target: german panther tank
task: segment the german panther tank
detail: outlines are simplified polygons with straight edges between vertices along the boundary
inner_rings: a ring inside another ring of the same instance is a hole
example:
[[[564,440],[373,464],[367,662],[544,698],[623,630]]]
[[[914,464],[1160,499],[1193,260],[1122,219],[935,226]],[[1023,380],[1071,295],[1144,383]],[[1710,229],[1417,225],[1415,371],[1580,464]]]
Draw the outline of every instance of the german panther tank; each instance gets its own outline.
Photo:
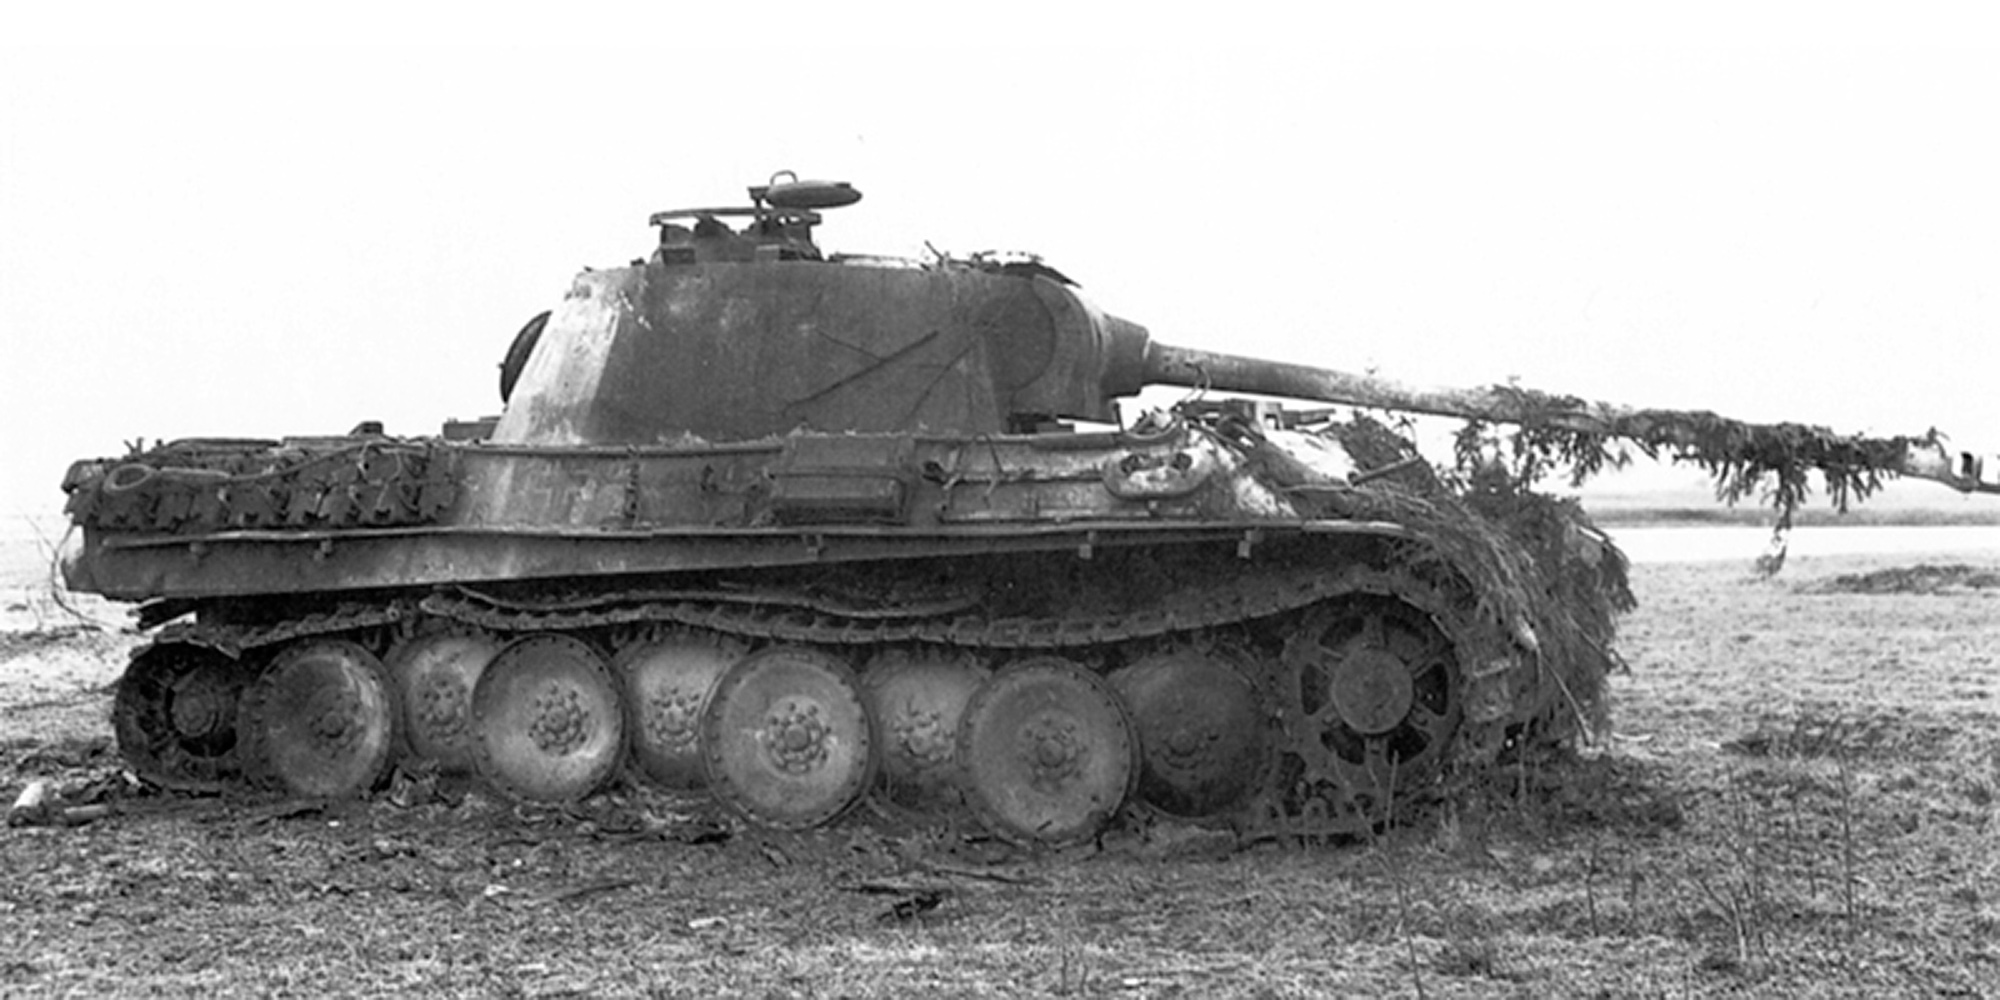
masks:
[[[650,258],[579,275],[564,301],[523,328],[501,364],[502,416],[430,438],[389,437],[369,425],[342,436],[183,440],[71,467],[63,487],[83,541],[64,566],[70,587],[133,603],[153,638],[132,660],[114,699],[117,743],[134,772],[164,787],[271,785],[305,797],[364,795],[398,765],[474,773],[503,795],[536,803],[576,800],[617,779],[709,792],[753,823],[796,830],[830,821],[869,793],[913,808],[968,809],[999,836],[1035,845],[1077,842],[1127,808],[1278,836],[1357,833],[1519,740],[1560,740],[1599,720],[1615,612],[1629,605],[1621,556],[1574,505],[1496,484],[1444,486],[1404,439],[1369,417],[1213,396],[1231,390],[1324,402],[1424,409],[1427,400],[1358,376],[1174,348],[1086,302],[1063,275],[1029,256],[899,261],[823,254],[812,238],[823,212],[860,199],[853,187],[780,175],[742,206],[661,212]],[[1123,421],[1115,402],[1152,383],[1194,387],[1183,404]]]

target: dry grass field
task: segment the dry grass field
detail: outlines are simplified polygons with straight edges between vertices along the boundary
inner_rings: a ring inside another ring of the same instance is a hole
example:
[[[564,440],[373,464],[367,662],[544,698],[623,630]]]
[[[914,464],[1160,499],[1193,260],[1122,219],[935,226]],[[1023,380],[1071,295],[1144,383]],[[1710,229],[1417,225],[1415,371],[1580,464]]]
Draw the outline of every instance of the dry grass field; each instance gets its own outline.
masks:
[[[949,825],[928,826],[868,809],[810,836],[770,836],[732,826],[705,805],[626,787],[565,811],[524,811],[457,788],[403,779],[371,802],[337,805],[133,793],[108,742],[108,689],[133,638],[74,628],[28,586],[8,590],[0,663],[0,786],[10,800],[30,779],[52,778],[68,802],[104,801],[111,814],[83,825],[0,829],[0,994],[44,996],[734,996],[1411,997],[2000,996],[2000,557],[1794,558],[1777,580],[1754,579],[1742,562],[1641,565],[1633,573],[1642,607],[1623,623],[1614,735],[1570,757],[1514,760],[1410,824],[1366,843],[1237,845],[1223,836],[1127,824],[1091,847],[1044,858],[1018,855]]]

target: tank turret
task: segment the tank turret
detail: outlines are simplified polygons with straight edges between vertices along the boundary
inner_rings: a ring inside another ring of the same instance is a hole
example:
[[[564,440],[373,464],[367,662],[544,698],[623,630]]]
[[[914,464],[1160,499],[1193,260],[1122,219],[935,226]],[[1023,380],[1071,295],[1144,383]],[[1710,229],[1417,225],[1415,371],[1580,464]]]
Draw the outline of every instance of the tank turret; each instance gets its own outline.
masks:
[[[752,189],[752,207],[675,210],[654,214],[662,245],[646,262],[583,273],[545,323],[532,324],[534,350],[513,350],[502,374],[509,406],[493,437],[508,444],[633,445],[687,439],[742,441],[799,431],[874,433],[996,434],[1026,431],[1051,418],[1114,421],[1112,380],[1133,376],[1147,340],[1143,328],[1097,311],[1054,271],[1029,260],[941,260],[927,265],[877,258],[824,258],[807,237],[821,209],[859,201],[860,192],[844,184],[796,181]],[[739,231],[724,220],[749,218]]]

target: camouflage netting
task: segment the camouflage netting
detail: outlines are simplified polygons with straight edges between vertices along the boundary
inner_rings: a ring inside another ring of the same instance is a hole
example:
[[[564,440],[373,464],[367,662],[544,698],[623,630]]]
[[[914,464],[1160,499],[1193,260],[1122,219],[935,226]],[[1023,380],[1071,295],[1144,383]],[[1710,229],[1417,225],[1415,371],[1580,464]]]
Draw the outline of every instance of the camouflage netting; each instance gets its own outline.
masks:
[[[1887,478],[1895,478],[1907,453],[1936,447],[1943,440],[1937,431],[1881,438],[1837,433],[1825,427],[1792,423],[1752,424],[1704,411],[1607,409],[1576,398],[1511,387],[1493,387],[1486,391],[1505,401],[1504,422],[1515,426],[1498,435],[1489,423],[1470,419],[1459,433],[1456,447],[1459,469],[1470,468],[1497,451],[1507,456],[1517,479],[1529,485],[1558,468],[1568,469],[1570,481],[1578,485],[1604,469],[1627,466],[1633,448],[1647,457],[1697,465],[1712,477],[1717,499],[1731,504],[1769,488],[1767,497],[1778,514],[1778,531],[1790,528],[1795,510],[1811,496],[1811,475],[1818,474],[1832,504],[1841,511],[1875,493]]]
[[[1489,474],[1466,479],[1437,471],[1420,459],[1406,438],[1367,416],[1356,415],[1351,421],[1327,424],[1319,433],[1338,439],[1357,463],[1359,488],[1325,481],[1304,469],[1270,467],[1287,464],[1276,449],[1251,447],[1267,473],[1313,499],[1328,516],[1391,522],[1408,526],[1477,595],[1478,615],[1511,631],[1526,624],[1541,674],[1514,715],[1548,739],[1604,730],[1609,720],[1604,678],[1621,663],[1612,648],[1616,616],[1635,607],[1623,554],[1595,527],[1577,502],[1537,493],[1511,477]]]

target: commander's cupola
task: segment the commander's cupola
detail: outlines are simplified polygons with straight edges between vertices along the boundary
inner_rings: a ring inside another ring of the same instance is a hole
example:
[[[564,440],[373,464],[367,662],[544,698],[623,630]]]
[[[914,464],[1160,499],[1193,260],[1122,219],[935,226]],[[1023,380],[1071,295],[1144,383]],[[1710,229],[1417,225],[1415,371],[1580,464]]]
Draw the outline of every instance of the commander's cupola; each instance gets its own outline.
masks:
[[[822,254],[811,238],[812,228],[822,221],[820,211],[859,202],[862,193],[846,182],[800,179],[792,171],[780,171],[766,184],[748,188],[751,206],[679,209],[654,213],[648,221],[660,229],[660,242],[652,260],[657,264],[670,265],[731,261],[823,260]],[[739,230],[725,219],[748,219]]]

